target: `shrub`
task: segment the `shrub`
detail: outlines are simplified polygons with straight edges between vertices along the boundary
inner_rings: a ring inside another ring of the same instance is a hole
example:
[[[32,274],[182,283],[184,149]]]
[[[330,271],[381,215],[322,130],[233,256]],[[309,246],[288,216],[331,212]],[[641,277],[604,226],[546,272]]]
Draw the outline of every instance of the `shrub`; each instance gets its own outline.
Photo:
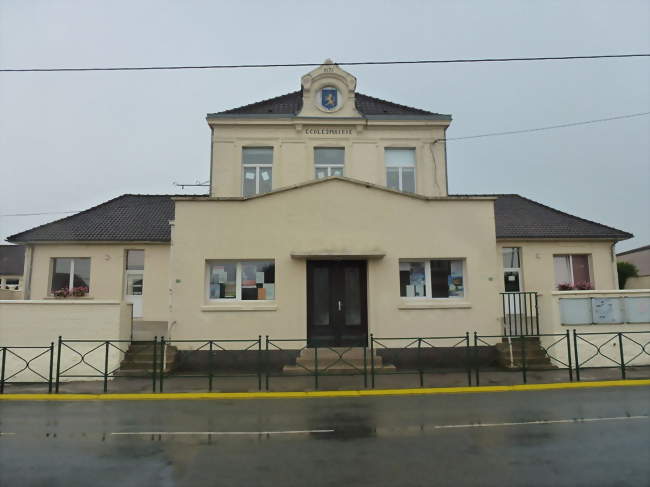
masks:
[[[618,277],[619,289],[624,289],[626,282],[629,277],[638,277],[638,271],[637,267],[633,264],[628,262],[617,262]]]

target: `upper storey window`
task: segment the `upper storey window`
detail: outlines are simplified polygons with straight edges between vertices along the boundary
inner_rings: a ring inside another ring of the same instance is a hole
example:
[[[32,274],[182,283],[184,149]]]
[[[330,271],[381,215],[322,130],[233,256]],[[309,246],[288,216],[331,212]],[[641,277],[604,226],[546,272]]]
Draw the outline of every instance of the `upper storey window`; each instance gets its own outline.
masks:
[[[314,148],[315,174],[316,179],[320,179],[332,176],[343,176],[345,148]]]
[[[386,175],[387,185],[389,188],[405,192],[415,193],[415,149],[411,148],[386,148],[385,153]]]
[[[247,147],[243,149],[242,159],[243,165],[243,196],[249,196],[270,192],[272,188],[272,177],[273,147]]]

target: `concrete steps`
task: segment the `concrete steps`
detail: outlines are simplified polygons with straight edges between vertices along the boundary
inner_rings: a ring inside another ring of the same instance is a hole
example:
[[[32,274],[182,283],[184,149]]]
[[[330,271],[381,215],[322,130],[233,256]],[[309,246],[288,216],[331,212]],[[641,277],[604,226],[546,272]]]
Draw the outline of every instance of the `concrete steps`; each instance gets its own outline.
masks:
[[[352,374],[363,372],[364,368],[364,349],[361,347],[333,347],[329,348],[317,348],[317,355],[318,362],[317,367],[319,373],[328,374]],[[285,365],[282,372],[289,375],[298,375],[308,373],[313,373],[316,369],[316,349],[312,348],[307,348],[302,350],[296,361],[296,365]],[[371,362],[370,351],[367,349],[365,361],[368,372],[370,371],[374,361],[375,371],[383,372],[394,371],[396,366],[383,364],[383,359],[379,356],[375,356],[373,362]]]
[[[501,343],[497,343],[496,347],[498,354],[498,363],[501,367],[508,368],[522,368],[524,359],[524,344],[525,346],[525,353],[526,367],[533,369],[556,369],[557,367],[553,365],[546,352],[541,345],[539,337],[523,337],[523,343],[521,337],[504,338]]]
[[[120,365],[119,369],[116,373],[117,376],[137,376],[148,375],[153,372],[153,361],[154,353],[153,344],[145,342],[143,343],[133,342],[129,347]],[[165,361],[165,372],[171,371],[176,358],[177,348],[173,346],[166,346]],[[160,368],[160,347],[156,349],[157,359],[157,368]]]

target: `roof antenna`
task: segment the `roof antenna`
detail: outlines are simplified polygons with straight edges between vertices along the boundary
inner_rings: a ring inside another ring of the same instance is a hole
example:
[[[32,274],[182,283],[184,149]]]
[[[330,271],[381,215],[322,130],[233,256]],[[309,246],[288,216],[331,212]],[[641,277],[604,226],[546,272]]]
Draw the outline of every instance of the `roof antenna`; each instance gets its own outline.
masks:
[[[183,183],[173,182],[173,185],[182,189],[185,189],[185,187],[208,187],[210,186],[209,181],[205,181],[201,182],[197,180],[196,179],[194,183]]]

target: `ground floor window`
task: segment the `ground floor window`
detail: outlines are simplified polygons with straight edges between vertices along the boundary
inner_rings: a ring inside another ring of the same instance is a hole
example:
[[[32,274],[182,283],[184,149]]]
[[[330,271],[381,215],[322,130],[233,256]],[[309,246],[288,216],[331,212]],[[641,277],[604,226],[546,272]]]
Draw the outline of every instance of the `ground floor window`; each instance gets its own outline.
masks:
[[[83,295],[88,293],[90,285],[90,258],[54,258],[52,266],[51,293],[55,294],[61,292],[67,291],[71,292],[76,288],[78,291],[74,295]]]
[[[410,298],[464,298],[464,261],[459,259],[450,260],[444,259],[400,261],[399,267],[400,285],[400,296]]]
[[[20,286],[20,279],[18,278],[4,278],[0,279],[0,289],[17,290],[19,290]]]
[[[209,289],[208,296],[210,300],[275,300],[275,267],[273,261],[209,261],[208,266]]]
[[[575,255],[554,255],[555,284],[557,288],[562,290],[579,289],[593,289],[589,266],[589,255],[585,254],[579,254]]]

